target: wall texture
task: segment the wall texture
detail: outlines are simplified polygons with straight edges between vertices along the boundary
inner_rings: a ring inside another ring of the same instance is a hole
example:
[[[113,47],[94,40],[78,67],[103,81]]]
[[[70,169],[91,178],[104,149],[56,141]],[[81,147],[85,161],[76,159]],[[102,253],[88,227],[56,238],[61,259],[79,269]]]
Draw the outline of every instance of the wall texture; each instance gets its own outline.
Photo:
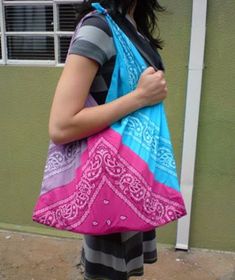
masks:
[[[209,0],[208,9],[208,18],[205,65],[200,119],[192,218],[190,246],[226,250],[235,250],[235,243],[234,234],[235,230],[234,213],[234,193],[235,178],[233,170],[235,154],[233,140],[235,136],[234,83],[232,78],[235,74],[235,27],[232,23],[235,4],[234,0],[225,0],[221,6],[221,0]],[[62,69],[45,67],[19,67],[1,66],[0,70],[1,140],[0,153],[2,159],[0,163],[0,228],[13,229],[54,235],[79,237],[77,235],[62,232],[37,225],[31,221],[32,210],[40,189],[41,178],[48,146],[47,125],[50,105],[58,78]],[[191,1],[186,0],[173,1],[168,0],[163,2],[169,11],[159,17],[161,36],[166,43],[162,54],[166,68],[166,76],[168,81],[169,95],[166,101],[166,106],[176,157],[179,173],[182,148],[184,113],[187,78],[187,67],[189,51],[191,13]],[[175,244],[176,223],[158,229],[159,242]]]
[[[198,143],[196,167],[195,186],[193,205],[191,236],[191,246],[203,247],[230,250],[235,250],[235,174],[234,170],[235,162],[235,148],[234,144],[235,132],[235,83],[234,79],[235,73],[235,24],[232,23],[234,18],[235,4],[233,0],[225,0],[221,6],[221,0],[209,0],[208,11],[207,37],[206,42],[205,65],[199,127]]]

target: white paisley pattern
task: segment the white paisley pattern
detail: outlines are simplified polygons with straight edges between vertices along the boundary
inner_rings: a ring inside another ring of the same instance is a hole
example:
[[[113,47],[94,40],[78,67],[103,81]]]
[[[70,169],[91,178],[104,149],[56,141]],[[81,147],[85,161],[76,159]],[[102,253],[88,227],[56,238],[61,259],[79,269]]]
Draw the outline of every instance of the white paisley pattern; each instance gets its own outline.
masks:
[[[50,143],[48,154],[48,156],[45,167],[44,172],[44,179],[46,179],[54,175],[62,172],[71,167],[74,163],[74,161],[78,154],[81,153],[81,143],[80,141],[76,141],[65,145],[55,145],[52,143]]]
[[[152,160],[156,161],[156,167],[169,174],[177,178],[176,169],[176,165],[175,160],[173,155],[173,151],[171,143],[167,138],[159,137],[160,133],[160,127],[155,123],[147,115],[137,111],[123,118],[123,123],[127,122],[123,135],[128,135],[135,141],[146,149],[151,155]],[[132,42],[128,39],[125,38],[125,36],[118,26],[114,23],[110,17],[106,13],[107,19],[111,22],[110,26],[115,34],[114,39],[120,50],[124,52],[123,58],[128,74],[129,92],[135,89],[139,79],[140,75],[145,67],[138,63],[134,54],[131,48]],[[119,56],[121,54],[118,52]]]
[[[115,33],[114,39],[116,43],[120,45],[120,47],[124,53],[123,57],[122,55],[123,62],[126,66],[128,73],[127,79],[128,77],[129,90],[131,91],[135,89],[139,79],[140,75],[141,72],[142,74],[143,69],[140,65],[139,63],[136,63],[136,59],[132,51],[131,50],[131,45],[129,44],[132,44],[130,40],[125,40],[124,35],[116,24],[112,24],[112,28],[114,33]],[[116,54],[120,55],[120,52]]]
[[[38,211],[34,214],[38,215],[41,223],[60,228],[62,226],[70,229],[82,224],[88,216],[93,206],[95,200],[103,186],[111,188],[119,198],[123,200],[135,214],[145,222],[153,226],[157,226],[179,218],[184,214],[184,207],[177,202],[173,202],[159,194],[154,193],[142,175],[122,157],[117,152],[116,148],[101,137],[89,153],[89,158],[82,169],[82,176],[76,185],[76,190],[71,196],[60,202]],[[127,217],[121,215],[120,220],[125,220]],[[104,203],[108,204],[106,200]]]
[[[146,116],[143,113],[135,112],[127,117],[124,121],[126,122],[126,126],[124,132],[124,134],[129,136],[148,151],[152,159],[156,164],[157,167],[173,176],[177,177],[176,171],[176,165],[173,153],[172,143],[168,139],[161,137],[159,132],[161,127],[158,126]]]

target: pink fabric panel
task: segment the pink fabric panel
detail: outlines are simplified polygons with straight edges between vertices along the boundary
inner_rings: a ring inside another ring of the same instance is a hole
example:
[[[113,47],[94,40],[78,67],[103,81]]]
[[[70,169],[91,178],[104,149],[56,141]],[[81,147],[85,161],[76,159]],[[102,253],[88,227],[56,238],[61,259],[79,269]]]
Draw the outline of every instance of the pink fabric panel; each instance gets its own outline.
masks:
[[[127,147],[122,144],[120,148],[120,135],[113,130],[109,129],[104,137],[95,139],[98,135],[89,138],[88,145],[88,149],[82,155],[81,162],[83,167],[76,170],[76,178],[71,183],[53,190],[43,195],[35,208],[33,219],[41,223],[59,228],[81,233],[88,233],[92,232],[93,234],[119,232],[130,230],[140,230],[145,231],[165,224],[171,221],[178,219],[186,214],[184,204],[180,193],[156,181],[151,173],[146,167],[146,163]],[[56,203],[50,206],[50,200],[51,196]],[[117,211],[120,215],[116,216]]]

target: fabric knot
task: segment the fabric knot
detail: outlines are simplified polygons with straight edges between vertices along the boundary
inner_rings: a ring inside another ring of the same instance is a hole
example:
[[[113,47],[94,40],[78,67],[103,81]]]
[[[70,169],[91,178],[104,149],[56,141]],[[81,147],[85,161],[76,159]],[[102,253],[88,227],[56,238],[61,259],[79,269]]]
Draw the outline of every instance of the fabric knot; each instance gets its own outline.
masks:
[[[94,8],[100,13],[106,15],[108,14],[107,10],[103,8],[100,4],[101,3],[96,3],[98,2],[94,3],[91,4],[93,8]]]

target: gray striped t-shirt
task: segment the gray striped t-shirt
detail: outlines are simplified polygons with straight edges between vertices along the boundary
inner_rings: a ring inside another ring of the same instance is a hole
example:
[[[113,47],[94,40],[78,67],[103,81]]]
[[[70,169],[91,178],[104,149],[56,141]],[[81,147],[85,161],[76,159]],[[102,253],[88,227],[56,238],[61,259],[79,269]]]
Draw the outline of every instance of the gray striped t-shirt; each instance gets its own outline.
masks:
[[[79,30],[75,36],[72,43],[70,47],[69,54],[78,54],[87,57],[96,61],[100,66],[95,78],[91,87],[91,94],[99,105],[105,103],[105,101],[110,83],[115,63],[116,53],[113,41],[112,33],[103,15],[98,14],[94,14],[84,20]]]

